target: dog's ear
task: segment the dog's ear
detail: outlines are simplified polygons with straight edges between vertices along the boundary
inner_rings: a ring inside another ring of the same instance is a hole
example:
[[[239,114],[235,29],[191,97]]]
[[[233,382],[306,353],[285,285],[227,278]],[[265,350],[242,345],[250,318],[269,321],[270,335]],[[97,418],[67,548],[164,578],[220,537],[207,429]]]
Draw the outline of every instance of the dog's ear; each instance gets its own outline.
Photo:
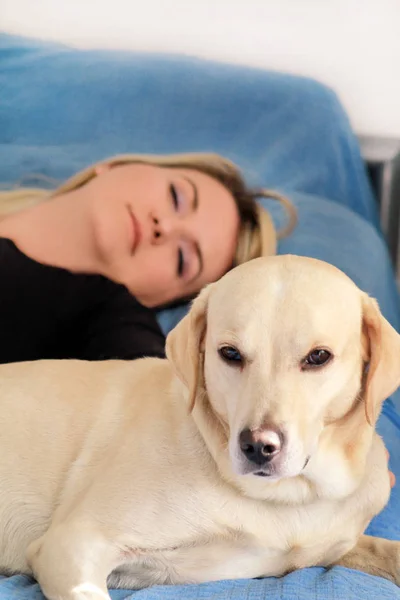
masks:
[[[368,363],[364,390],[365,406],[367,420],[372,426],[376,423],[383,401],[391,395],[398,387],[400,383],[400,336],[397,332],[382,315],[377,302],[363,293],[362,298],[363,317],[362,332],[362,341],[366,362]]]
[[[189,390],[189,410],[192,411],[195,403],[199,381],[199,372],[203,367],[203,353],[202,344],[205,336],[207,324],[207,311],[208,301],[212,285],[210,284],[201,291],[199,295],[194,301],[189,312],[170,333],[167,337],[166,344],[166,354],[180,380],[186,385]]]

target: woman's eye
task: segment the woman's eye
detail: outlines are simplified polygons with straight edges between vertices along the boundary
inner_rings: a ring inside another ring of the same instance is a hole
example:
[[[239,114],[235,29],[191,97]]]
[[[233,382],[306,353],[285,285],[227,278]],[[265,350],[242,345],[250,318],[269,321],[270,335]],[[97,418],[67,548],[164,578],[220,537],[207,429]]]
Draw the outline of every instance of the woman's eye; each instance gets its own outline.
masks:
[[[181,201],[180,195],[175,185],[174,184],[170,184],[170,193],[175,211],[177,211],[180,209]]]
[[[177,252],[177,265],[176,270],[178,278],[183,278],[186,282],[191,280],[197,275],[196,268],[197,264],[196,257],[196,252],[194,248],[192,243],[187,240],[181,240],[178,247]]]
[[[223,346],[218,350],[219,354],[224,361],[238,366],[243,363],[243,359],[239,351],[235,347],[231,346]]]
[[[320,367],[328,363],[332,359],[332,354],[328,350],[324,349],[317,348],[312,351],[307,355],[303,361],[303,368],[307,369]]]
[[[180,247],[178,250],[178,258],[177,271],[178,277],[182,277],[184,275],[185,269],[185,259],[183,250]]]

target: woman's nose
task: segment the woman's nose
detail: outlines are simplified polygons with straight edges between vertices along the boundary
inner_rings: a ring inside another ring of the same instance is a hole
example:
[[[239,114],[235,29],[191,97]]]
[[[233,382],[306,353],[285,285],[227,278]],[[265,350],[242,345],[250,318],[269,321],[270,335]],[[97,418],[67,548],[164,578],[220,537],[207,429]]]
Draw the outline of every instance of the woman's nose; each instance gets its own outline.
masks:
[[[160,219],[160,218],[153,217],[153,241],[156,243],[162,243],[167,240],[174,236],[175,230],[172,220],[167,218]]]

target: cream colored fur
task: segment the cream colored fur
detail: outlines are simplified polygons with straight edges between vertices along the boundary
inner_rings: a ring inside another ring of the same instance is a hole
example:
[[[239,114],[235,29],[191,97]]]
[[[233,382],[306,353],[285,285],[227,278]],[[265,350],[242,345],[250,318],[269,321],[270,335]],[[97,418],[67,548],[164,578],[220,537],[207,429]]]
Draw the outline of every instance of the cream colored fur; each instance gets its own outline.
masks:
[[[107,585],[134,588],[152,585],[277,575],[305,566],[341,564],[386,577],[400,585],[400,543],[363,536],[367,523],[386,505],[390,489],[385,448],[373,429],[383,401],[400,383],[400,337],[381,315],[378,306],[337,269],[312,259],[285,256],[258,259],[237,268],[201,293],[190,312],[167,338],[168,360],[147,359],[131,362],[44,361],[0,366],[0,567],[3,572],[33,573],[50,600],[107,600]],[[268,478],[254,475],[239,448],[239,434],[244,428],[257,429],[268,423],[283,429],[287,440],[275,467]],[[303,358],[315,347],[328,348],[334,357],[326,366],[302,370]],[[243,356],[242,365],[227,364],[218,353],[220,346],[235,346]]]

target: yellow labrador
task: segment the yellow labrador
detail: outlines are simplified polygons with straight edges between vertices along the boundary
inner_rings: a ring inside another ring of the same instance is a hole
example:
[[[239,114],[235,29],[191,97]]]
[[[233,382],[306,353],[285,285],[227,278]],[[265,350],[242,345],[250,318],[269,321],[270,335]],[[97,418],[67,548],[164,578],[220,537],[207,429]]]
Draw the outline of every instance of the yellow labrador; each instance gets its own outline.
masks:
[[[400,380],[400,337],[382,316],[375,301],[362,292],[340,271],[319,261],[291,256],[255,260],[232,271],[217,283],[207,287],[195,301],[190,312],[167,338],[168,360],[146,359],[134,362],[110,362],[48,361],[0,366],[1,411],[0,416],[0,565],[3,572],[34,573],[47,597],[56,600],[103,600],[108,598],[107,585],[134,588],[158,584],[278,575],[306,566],[341,564],[385,577],[400,585],[400,543],[363,536],[367,524],[386,504],[390,490],[385,448],[373,429],[384,399],[396,389]]]

